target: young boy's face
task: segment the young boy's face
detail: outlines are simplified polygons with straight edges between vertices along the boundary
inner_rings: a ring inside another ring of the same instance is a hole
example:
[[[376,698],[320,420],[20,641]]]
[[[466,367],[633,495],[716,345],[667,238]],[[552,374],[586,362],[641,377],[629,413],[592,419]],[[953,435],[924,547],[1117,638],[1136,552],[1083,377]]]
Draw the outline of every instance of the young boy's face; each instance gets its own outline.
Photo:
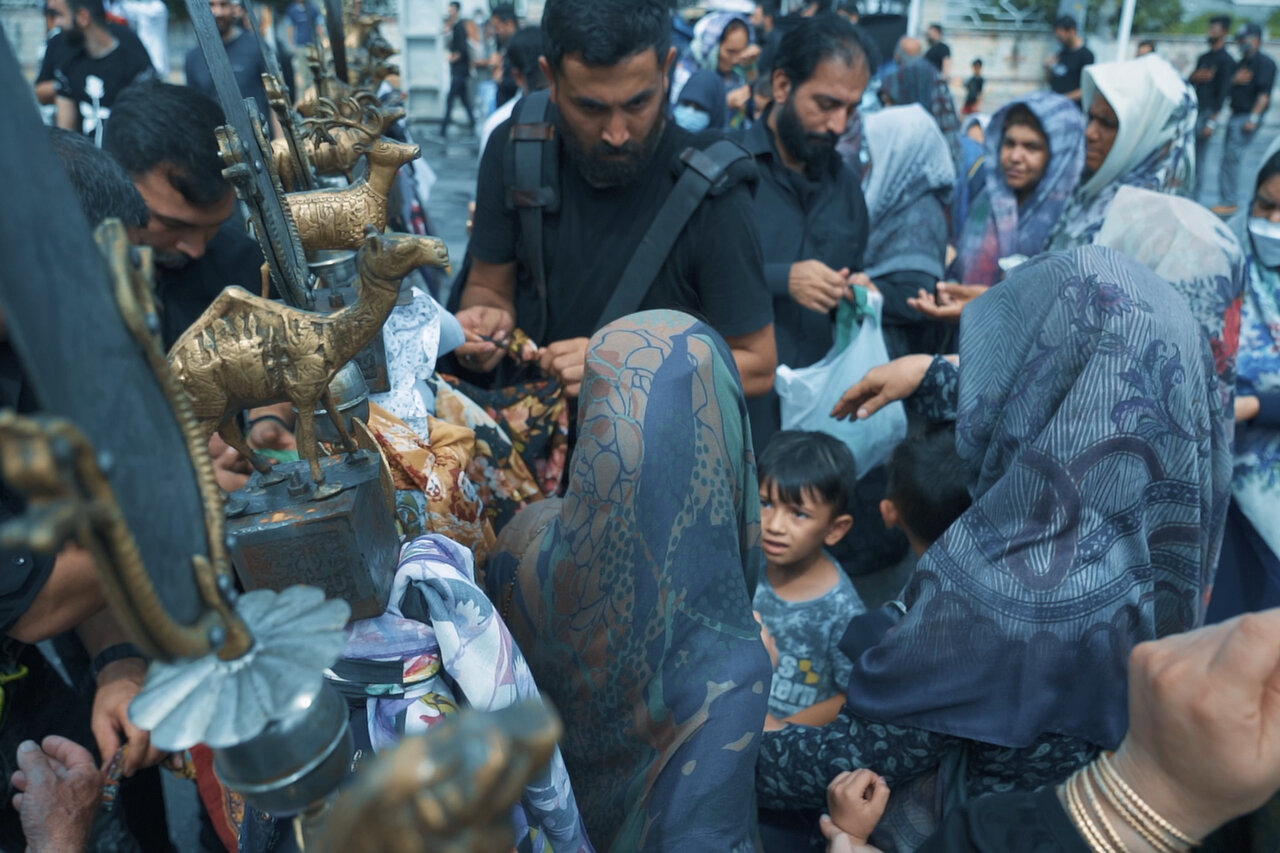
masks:
[[[762,546],[769,564],[782,567],[803,565],[814,558],[825,547],[834,546],[849,530],[853,520],[851,514],[836,515],[834,508],[816,492],[805,490],[801,492],[801,501],[797,503],[782,500],[774,483],[762,483],[760,487]]]

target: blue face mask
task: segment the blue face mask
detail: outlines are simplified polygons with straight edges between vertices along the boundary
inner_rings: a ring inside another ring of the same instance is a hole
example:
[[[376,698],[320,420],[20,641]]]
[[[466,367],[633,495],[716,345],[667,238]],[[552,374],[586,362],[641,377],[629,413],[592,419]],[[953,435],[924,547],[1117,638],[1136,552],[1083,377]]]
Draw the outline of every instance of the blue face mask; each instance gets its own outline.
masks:
[[[690,132],[699,132],[708,128],[710,121],[710,115],[705,111],[693,105],[681,103],[676,106],[673,112],[674,119],[679,126]]]
[[[1258,264],[1268,269],[1280,269],[1280,224],[1261,217],[1250,217],[1248,224],[1254,251],[1254,256]]]

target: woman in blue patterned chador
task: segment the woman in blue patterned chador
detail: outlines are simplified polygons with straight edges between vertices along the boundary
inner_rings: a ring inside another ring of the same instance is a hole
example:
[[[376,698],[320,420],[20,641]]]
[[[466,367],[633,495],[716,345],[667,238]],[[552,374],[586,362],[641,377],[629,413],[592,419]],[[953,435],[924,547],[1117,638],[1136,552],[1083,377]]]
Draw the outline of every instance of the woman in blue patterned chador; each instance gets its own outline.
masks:
[[[756,832],[753,778],[772,670],[750,604],[761,565],[756,472],[742,389],[726,344],[710,327],[676,311],[650,311],[626,317],[597,333],[590,343],[580,398],[578,439],[565,498],[545,500],[520,512],[503,533],[487,571],[487,587],[538,679],[565,721],[561,746],[590,837],[598,850],[751,851]]]
[[[1204,326],[1172,287],[1143,266],[1109,249],[1092,246],[1048,255],[1020,267],[964,310],[961,326],[959,369],[946,360],[915,355],[878,369],[848,392],[840,408],[866,416],[887,399],[904,397],[930,417],[956,419],[958,451],[970,469],[973,505],[923,556],[905,594],[906,615],[885,637],[856,658],[845,705],[835,723],[823,728],[791,727],[764,735],[756,784],[762,807],[792,809],[821,808],[827,783],[842,770],[869,766],[895,786],[933,776],[948,807],[985,791],[1035,788],[1062,779],[1101,749],[1115,749],[1127,726],[1126,663],[1135,644],[1199,625],[1220,546],[1231,465],[1217,370]],[[913,828],[890,822],[882,828],[911,844]]]

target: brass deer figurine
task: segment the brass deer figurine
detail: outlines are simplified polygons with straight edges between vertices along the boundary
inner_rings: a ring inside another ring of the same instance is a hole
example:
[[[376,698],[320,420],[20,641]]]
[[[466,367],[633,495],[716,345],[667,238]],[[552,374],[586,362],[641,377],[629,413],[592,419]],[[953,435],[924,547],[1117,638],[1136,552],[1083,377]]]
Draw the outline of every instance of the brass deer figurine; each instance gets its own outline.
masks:
[[[356,302],[328,316],[307,312],[253,295],[240,287],[229,286],[172,347],[167,360],[190,401],[205,441],[216,431],[262,473],[271,470],[268,462],[249,449],[236,417],[243,410],[290,400],[298,412],[297,440],[300,456],[309,462],[313,481],[323,484],[314,425],[316,405],[322,400],[348,451],[356,448],[327,389],[335,374],[378,333],[396,303],[402,278],[420,265],[446,266],[448,250],[440,240],[421,236],[376,234],[370,227],[359,253],[359,290]]]
[[[378,138],[368,145],[368,176],[341,190],[316,190],[285,195],[284,199],[291,213],[304,248],[308,251],[323,249],[358,249],[365,241],[365,226],[372,226],[379,231],[386,229],[388,196],[398,167],[419,157],[419,146],[400,143],[387,138]]]
[[[388,128],[406,114],[402,107],[387,107],[349,98],[340,103],[320,98],[316,112],[303,122],[303,143],[309,161],[319,175],[344,175],[350,183],[354,165],[373,142],[385,134]],[[287,139],[272,140],[272,153],[281,182],[287,192],[298,187],[298,176],[294,174],[293,162]]]

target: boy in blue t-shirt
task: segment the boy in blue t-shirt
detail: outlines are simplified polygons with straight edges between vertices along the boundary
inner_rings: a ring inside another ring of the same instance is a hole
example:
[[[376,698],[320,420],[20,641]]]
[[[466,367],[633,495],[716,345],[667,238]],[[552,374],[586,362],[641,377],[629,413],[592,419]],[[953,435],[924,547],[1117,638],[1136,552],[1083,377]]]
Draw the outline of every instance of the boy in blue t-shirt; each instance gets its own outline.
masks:
[[[769,700],[769,715],[780,720],[827,701],[831,712],[820,717],[836,718],[853,663],[837,648],[850,619],[866,609],[846,574],[823,550],[838,543],[853,525],[850,507],[856,479],[855,461],[847,447],[835,438],[820,432],[782,431],[770,440],[759,460],[762,544],[768,568],[756,591],[753,604],[772,643],[776,646],[777,660]],[[828,719],[803,719],[808,724],[819,725]]]

